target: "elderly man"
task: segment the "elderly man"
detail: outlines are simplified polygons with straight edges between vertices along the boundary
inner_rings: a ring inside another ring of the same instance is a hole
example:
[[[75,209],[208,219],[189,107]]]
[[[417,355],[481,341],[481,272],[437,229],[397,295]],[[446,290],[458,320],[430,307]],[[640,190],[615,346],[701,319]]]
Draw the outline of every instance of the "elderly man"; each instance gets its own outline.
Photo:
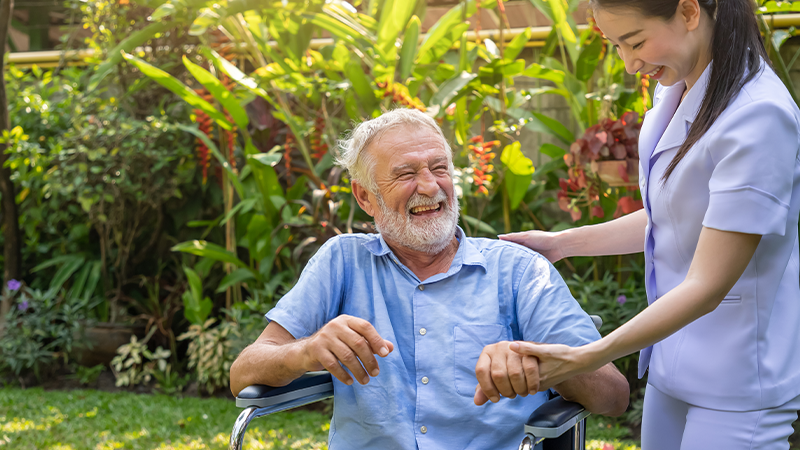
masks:
[[[242,352],[231,368],[231,387],[234,394],[250,384],[284,385],[308,371],[326,369],[334,375],[334,409],[329,438],[330,449],[517,449],[524,419],[546,398],[538,389],[537,360],[509,351],[509,341],[517,340],[582,345],[600,338],[589,317],[583,312],[552,265],[541,255],[510,242],[466,237],[457,225],[459,212],[452,179],[453,166],[450,147],[434,120],[419,111],[400,109],[358,125],[342,146],[339,163],[350,172],[354,194],[361,208],[374,218],[379,235],[350,234],[329,239],[309,262],[296,285],[266,316],[270,322],[258,340]],[[593,373],[573,378],[555,387],[565,398],[580,402],[591,412],[619,416],[627,407],[629,388],[625,378],[610,364]]]

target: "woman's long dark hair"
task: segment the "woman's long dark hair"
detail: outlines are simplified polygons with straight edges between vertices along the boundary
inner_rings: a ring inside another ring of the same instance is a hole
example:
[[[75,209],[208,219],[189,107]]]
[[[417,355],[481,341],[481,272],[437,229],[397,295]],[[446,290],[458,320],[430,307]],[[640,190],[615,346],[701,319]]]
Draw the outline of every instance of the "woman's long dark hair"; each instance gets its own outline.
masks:
[[[714,22],[711,46],[712,66],[707,89],[697,116],[690,129],[686,139],[669,165],[662,179],[664,183],[689,150],[707,131],[745,84],[754,78],[761,71],[761,58],[769,65],[769,60],[759,30],[752,0],[697,0],[700,6]],[[670,21],[676,14],[679,0],[591,0],[592,7],[607,9],[626,8],[635,10],[646,17],[655,17]]]

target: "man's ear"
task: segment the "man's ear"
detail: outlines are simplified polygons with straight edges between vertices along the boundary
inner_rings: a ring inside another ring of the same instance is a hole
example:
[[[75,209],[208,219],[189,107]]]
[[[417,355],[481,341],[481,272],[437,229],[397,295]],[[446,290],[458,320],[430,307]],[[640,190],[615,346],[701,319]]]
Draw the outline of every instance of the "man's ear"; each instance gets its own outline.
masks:
[[[370,199],[370,192],[363,186],[354,179],[351,183],[353,195],[355,196],[356,200],[361,208],[363,210],[372,217],[374,217],[376,207]]]

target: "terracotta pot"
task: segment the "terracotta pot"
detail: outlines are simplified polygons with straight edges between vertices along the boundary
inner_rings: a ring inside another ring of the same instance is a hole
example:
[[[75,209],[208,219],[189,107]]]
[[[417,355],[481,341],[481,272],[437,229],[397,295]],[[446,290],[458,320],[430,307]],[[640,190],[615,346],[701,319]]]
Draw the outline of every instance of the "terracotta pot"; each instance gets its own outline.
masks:
[[[79,338],[81,342],[87,345],[75,351],[72,357],[79,365],[90,367],[100,364],[109,364],[116,355],[116,352],[119,347],[130,342],[131,336],[135,335],[140,338],[144,338],[144,326],[114,323],[106,323],[100,322],[86,328],[83,335]]]
[[[591,170],[599,175],[601,180],[613,187],[634,187],[638,186],[638,160],[634,159],[610,161],[595,161],[591,162]],[[624,180],[623,173],[627,174],[628,181]]]

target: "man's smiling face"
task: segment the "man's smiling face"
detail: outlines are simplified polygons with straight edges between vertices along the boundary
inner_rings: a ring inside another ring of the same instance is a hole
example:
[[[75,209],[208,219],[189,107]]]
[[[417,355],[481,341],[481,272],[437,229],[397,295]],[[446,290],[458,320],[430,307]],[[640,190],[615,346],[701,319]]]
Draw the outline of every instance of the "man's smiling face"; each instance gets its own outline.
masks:
[[[431,254],[439,253],[453,238],[458,218],[458,203],[454,193],[450,158],[441,136],[429,127],[415,127],[404,125],[390,130],[371,143],[367,150],[374,162],[372,172],[378,192],[369,194],[370,204],[376,206],[367,212],[373,216],[377,227],[387,240],[409,248]]]

